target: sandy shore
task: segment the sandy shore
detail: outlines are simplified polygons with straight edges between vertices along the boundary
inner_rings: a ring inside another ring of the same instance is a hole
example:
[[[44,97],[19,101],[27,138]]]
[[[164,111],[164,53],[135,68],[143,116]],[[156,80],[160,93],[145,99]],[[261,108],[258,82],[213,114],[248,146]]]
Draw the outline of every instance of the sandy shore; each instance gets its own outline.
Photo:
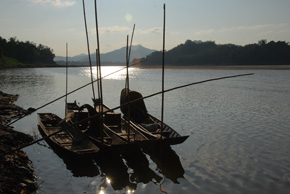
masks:
[[[14,152],[11,150],[19,146],[19,145],[33,141],[32,137],[23,133],[15,131],[12,127],[6,125],[11,121],[11,120],[17,118],[21,115],[27,113],[27,111],[15,105],[14,103],[19,96],[7,94],[0,91],[0,193],[13,193],[22,194],[35,192],[37,188],[36,179],[34,175],[34,171],[31,165],[31,162],[27,156],[22,150]],[[4,152],[6,154],[3,156]]]

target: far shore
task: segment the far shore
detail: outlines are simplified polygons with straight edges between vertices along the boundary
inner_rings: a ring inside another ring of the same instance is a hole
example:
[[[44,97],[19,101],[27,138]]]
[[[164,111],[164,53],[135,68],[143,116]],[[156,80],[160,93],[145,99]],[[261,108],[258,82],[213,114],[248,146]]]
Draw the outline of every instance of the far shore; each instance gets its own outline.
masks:
[[[188,66],[179,66],[169,65],[165,65],[165,68],[168,69],[191,69],[210,70],[255,70],[290,70],[290,65],[238,65],[228,66],[210,65],[206,65],[194,66],[196,65]],[[129,66],[132,68],[147,69],[160,69],[162,68],[161,64],[160,66],[150,65],[151,66],[146,65],[146,66],[141,65],[137,64],[139,65],[133,65]],[[126,66],[117,65],[111,64],[113,65],[103,65],[103,67],[116,66],[124,67]],[[77,66],[71,65],[68,67],[90,67],[88,66],[83,66],[81,65]],[[62,65],[58,67],[66,67]]]
[[[190,66],[183,66],[165,65],[165,69],[187,69],[208,70],[290,70],[290,65],[231,65],[226,66],[214,65],[202,65],[198,66],[194,65]],[[13,67],[1,67],[0,65],[0,70],[3,69],[16,68],[64,68],[67,66],[63,65],[47,65],[35,66],[27,65],[29,66]],[[146,66],[138,64],[139,65],[133,65],[129,66],[132,68],[147,69],[161,69],[162,65],[159,66],[155,65],[146,65]],[[89,67],[89,65],[68,65],[69,68],[85,67]],[[126,66],[117,65],[111,64],[113,65],[101,65],[104,67],[115,66],[124,67]]]
[[[165,66],[166,69],[189,69],[212,70],[254,70],[290,70],[290,65],[245,65],[241,66]],[[161,66],[139,66],[135,68],[146,69],[161,69]]]
[[[201,66],[203,65],[197,66],[194,65],[190,66],[179,66],[169,65],[165,65],[165,69],[191,69],[210,70],[290,70],[290,65],[239,65],[227,66],[211,65],[207,65]],[[133,68],[146,69],[161,69],[162,67],[163,66],[152,65],[148,66],[147,64],[146,66],[140,65],[132,65],[129,67]],[[103,65],[103,67],[115,66],[124,67],[126,66],[115,65],[111,64],[113,65]],[[68,66],[71,67],[90,67],[88,66]],[[59,66],[62,67],[66,67],[64,66]]]

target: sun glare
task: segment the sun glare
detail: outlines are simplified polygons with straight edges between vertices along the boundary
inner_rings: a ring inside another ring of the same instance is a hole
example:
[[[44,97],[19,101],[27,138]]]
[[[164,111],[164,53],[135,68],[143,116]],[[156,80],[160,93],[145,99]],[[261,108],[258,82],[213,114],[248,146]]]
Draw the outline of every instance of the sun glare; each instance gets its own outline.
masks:
[[[104,79],[108,79],[123,80],[126,78],[126,68],[123,66],[105,66],[101,68],[101,74]],[[83,70],[81,74],[82,74],[89,77],[91,76],[90,68],[87,68]],[[93,66],[92,71],[95,80],[97,77],[97,71],[95,66],[94,68]],[[129,71],[130,73],[130,68]]]
[[[129,13],[128,12],[125,16],[125,20],[128,22],[131,22],[132,20],[132,15]]]

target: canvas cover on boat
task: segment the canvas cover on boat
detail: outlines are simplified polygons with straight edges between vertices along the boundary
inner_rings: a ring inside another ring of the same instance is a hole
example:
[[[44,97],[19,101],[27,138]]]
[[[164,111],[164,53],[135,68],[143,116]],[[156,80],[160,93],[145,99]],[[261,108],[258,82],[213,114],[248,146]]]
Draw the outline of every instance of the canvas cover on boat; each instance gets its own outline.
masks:
[[[140,123],[147,119],[148,118],[147,111],[143,98],[142,94],[136,91],[132,91],[126,88],[124,88],[121,92],[120,102],[121,108],[122,113],[126,116],[128,116],[128,108],[130,108],[130,117],[136,121],[136,122]],[[130,101],[130,104],[128,105],[125,104],[129,102],[127,101]]]

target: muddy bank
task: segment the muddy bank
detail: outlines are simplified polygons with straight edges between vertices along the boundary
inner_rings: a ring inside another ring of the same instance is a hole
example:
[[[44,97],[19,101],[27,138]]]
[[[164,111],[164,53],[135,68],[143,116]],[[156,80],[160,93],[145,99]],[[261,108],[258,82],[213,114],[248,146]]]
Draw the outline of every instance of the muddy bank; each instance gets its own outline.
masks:
[[[6,125],[13,119],[17,118],[22,115],[27,113],[27,111],[19,107],[14,104],[18,97],[17,95],[12,95],[4,93],[0,91],[0,193],[33,193],[37,188],[36,179],[34,175],[34,171],[31,165],[31,162],[27,156],[22,150],[15,152],[11,152],[3,156],[3,154],[8,152],[20,145],[29,142],[34,141],[32,137],[23,133],[13,130],[12,127]]]

